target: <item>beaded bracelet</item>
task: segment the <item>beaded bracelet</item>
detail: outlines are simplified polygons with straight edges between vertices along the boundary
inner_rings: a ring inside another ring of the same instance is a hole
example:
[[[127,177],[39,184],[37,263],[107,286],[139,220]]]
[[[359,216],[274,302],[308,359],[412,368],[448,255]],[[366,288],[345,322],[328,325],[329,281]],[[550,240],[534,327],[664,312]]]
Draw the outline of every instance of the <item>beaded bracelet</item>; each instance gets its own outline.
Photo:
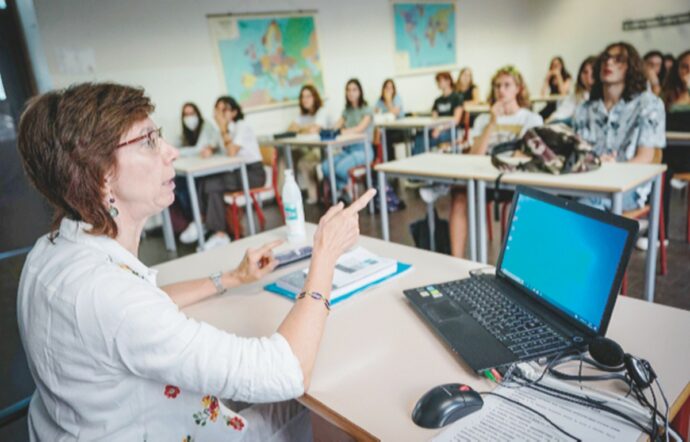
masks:
[[[331,308],[330,303],[330,302],[327,298],[320,294],[321,293],[311,291],[309,292],[304,291],[300,293],[299,293],[296,299],[300,299],[305,298],[308,294],[312,299],[319,300],[323,300],[326,308],[330,313]]]

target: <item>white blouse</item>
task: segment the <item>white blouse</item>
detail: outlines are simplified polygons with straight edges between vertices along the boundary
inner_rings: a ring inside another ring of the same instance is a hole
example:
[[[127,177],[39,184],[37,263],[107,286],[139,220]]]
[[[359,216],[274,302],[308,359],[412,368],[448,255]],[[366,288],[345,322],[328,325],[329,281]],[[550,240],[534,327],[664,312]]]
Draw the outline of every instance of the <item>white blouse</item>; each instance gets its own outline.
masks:
[[[298,361],[284,337],[277,333],[267,338],[242,338],[189,318],[182,313],[166,293],[156,287],[156,274],[110,237],[87,235],[88,224],[63,219],[56,237],[52,242],[47,235],[40,238],[29,255],[22,272],[18,296],[18,316],[19,330],[37,388],[30,405],[28,421],[31,439],[56,441],[102,439],[132,441],[169,441],[240,440],[251,424],[224,406],[218,397],[253,403],[281,401],[298,397],[304,393],[303,375]]]

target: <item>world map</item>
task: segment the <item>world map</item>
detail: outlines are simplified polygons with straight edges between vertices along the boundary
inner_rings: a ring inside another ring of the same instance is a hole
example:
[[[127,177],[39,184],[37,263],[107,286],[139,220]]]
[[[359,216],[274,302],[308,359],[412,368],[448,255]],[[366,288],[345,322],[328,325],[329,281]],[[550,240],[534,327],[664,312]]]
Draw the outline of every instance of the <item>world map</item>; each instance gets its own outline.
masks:
[[[401,71],[442,66],[455,65],[456,61],[456,38],[455,5],[451,3],[394,3],[394,21],[396,52],[396,68]]]
[[[217,39],[217,46],[228,93],[237,98],[241,105],[248,108],[280,104],[296,100],[303,84],[312,84],[323,94],[323,77],[313,16],[290,16],[285,17],[241,19],[227,18],[223,21],[212,24],[211,28]]]

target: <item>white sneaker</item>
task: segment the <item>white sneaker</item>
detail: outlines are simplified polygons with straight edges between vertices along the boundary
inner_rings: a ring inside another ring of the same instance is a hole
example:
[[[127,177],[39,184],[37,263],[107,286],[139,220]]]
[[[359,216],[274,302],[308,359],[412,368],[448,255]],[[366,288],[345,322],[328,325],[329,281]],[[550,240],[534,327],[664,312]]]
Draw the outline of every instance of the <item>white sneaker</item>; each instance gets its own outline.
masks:
[[[636,247],[638,250],[642,250],[644,251],[648,250],[649,242],[649,241],[647,237],[639,237],[636,243]],[[667,247],[669,244],[669,240],[665,239],[663,244]],[[660,243],[657,239],[657,247],[659,247]]]
[[[197,227],[196,222],[192,221],[184,231],[180,234],[179,239],[183,244],[190,244],[198,241],[199,235]],[[205,227],[204,230],[205,233]]]
[[[644,218],[638,220],[639,230],[640,234],[641,234],[647,231],[649,226],[649,220]]]
[[[215,234],[210,237],[204,244],[200,251],[205,251],[225,245],[231,243],[230,237],[226,234]]]
[[[439,198],[448,194],[450,190],[450,187],[446,185],[436,185],[431,187],[426,187],[419,189],[419,193],[421,198],[426,204],[433,203]]]
[[[688,184],[688,182],[681,180],[676,179],[672,179],[671,182],[671,184],[672,188],[680,190],[684,189]]]

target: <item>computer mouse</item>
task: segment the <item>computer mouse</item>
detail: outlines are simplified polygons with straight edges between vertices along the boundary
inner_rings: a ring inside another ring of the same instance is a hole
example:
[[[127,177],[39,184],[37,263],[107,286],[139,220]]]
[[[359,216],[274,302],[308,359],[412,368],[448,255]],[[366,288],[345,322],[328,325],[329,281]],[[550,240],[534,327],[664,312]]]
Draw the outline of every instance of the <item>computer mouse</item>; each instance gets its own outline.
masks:
[[[415,424],[424,428],[440,428],[468,415],[482,408],[483,401],[479,393],[473,390],[468,385],[452,383],[454,384],[448,384],[440,385],[431,389],[418,400],[412,413],[412,418]]]

